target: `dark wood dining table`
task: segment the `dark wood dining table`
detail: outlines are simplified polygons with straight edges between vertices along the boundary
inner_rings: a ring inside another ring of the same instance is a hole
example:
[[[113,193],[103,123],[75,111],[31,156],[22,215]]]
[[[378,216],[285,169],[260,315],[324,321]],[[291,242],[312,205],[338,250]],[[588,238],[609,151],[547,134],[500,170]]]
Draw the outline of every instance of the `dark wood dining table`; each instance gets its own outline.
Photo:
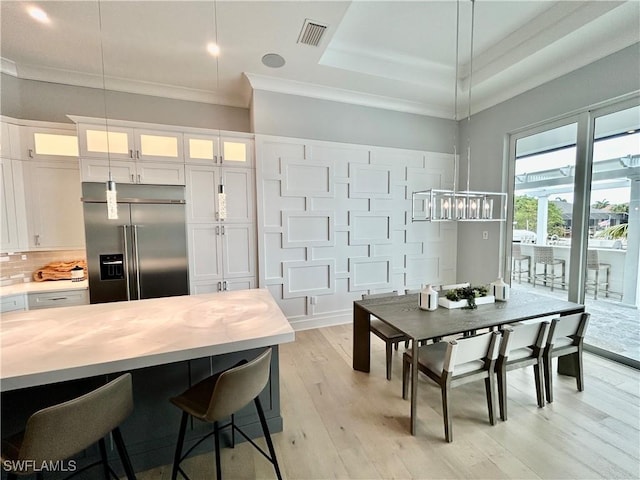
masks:
[[[512,291],[509,301],[480,305],[475,309],[448,309],[440,306],[434,311],[421,310],[418,306],[418,294],[387,297],[355,301],[353,313],[353,369],[368,373],[370,369],[370,319],[372,315],[402,332],[411,339],[412,357],[410,431],[413,436],[416,432],[417,418],[416,412],[418,380],[417,370],[418,348],[420,341],[432,339],[492,327],[497,327],[522,321],[550,316],[561,316],[584,312],[584,305],[529,292],[519,291]]]

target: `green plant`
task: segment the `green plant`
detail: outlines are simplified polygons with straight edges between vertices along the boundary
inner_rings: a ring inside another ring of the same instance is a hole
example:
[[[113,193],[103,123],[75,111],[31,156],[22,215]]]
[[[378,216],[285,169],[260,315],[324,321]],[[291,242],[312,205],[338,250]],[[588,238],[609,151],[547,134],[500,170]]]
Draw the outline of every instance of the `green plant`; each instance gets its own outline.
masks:
[[[619,239],[626,239],[628,234],[628,223],[623,223],[625,224],[620,224],[609,227],[601,231],[595,233],[595,237],[599,238],[612,239],[610,240]]]
[[[487,296],[488,292],[487,286],[467,286],[449,290],[444,297],[451,301],[460,301],[466,299],[467,301],[467,306],[461,308],[465,309],[477,309],[475,298]]]

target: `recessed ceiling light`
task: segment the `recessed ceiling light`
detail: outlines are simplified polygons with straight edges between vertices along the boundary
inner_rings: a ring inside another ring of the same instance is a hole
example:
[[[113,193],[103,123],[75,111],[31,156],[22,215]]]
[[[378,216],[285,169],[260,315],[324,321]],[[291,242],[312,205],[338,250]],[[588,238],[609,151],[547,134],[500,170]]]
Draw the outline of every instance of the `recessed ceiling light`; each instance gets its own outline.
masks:
[[[212,42],[207,44],[207,51],[213,56],[219,56],[220,52],[220,47],[215,43]]]
[[[36,6],[30,6],[27,10],[30,16],[40,23],[48,23],[51,21],[50,20],[46,12],[40,8]]]
[[[272,68],[279,68],[285,65],[285,59],[278,54],[272,53],[267,53],[262,58],[262,63],[266,66]]]

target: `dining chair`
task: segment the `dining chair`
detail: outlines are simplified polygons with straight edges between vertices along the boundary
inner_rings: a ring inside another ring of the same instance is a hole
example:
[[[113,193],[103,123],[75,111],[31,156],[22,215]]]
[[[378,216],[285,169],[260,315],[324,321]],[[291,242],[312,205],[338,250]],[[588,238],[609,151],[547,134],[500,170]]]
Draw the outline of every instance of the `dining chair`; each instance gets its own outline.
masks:
[[[386,350],[386,376],[387,380],[391,380],[392,374],[392,368],[393,348],[398,351],[398,344],[404,341],[407,349],[409,345],[409,337],[404,334],[395,328],[371,315],[370,324],[370,332],[378,337],[385,342]],[[362,294],[362,300],[391,297],[399,295],[397,291],[374,294]]]
[[[560,283],[563,289],[565,288],[565,271],[566,265],[565,260],[556,258],[554,256],[554,251],[552,246],[544,246],[534,245],[533,248],[534,256],[532,268],[533,288],[536,284],[536,279],[540,278],[545,286],[546,286],[549,281],[551,291],[553,291],[556,279],[560,279]],[[537,273],[537,266],[542,264],[543,268],[543,273]],[[556,274],[555,267],[560,265],[561,271],[560,275]],[[552,269],[549,271],[549,266]]]
[[[239,433],[269,461],[273,464],[277,479],[282,479],[273,444],[264,412],[259,396],[268,384],[272,349],[268,348],[257,357],[250,361],[244,360],[232,367],[204,379],[170,401],[183,411],[172,471],[172,480],[176,480],[178,471],[185,479],[189,478],[180,466],[181,462],[199,445],[210,436],[214,435],[214,442],[216,466],[216,476],[218,480],[222,479],[220,456],[220,430],[231,427],[232,448],[234,446],[235,430]],[[242,431],[235,423],[234,414],[252,402],[254,402],[269,452],[268,454]],[[213,424],[213,431],[207,434],[195,443],[186,453],[182,453],[189,416],[202,421]],[[230,418],[230,423],[220,426],[219,422]]]
[[[584,338],[590,317],[589,313],[584,312],[552,319],[543,355],[545,388],[547,402],[551,403],[553,399],[552,359],[557,357],[570,356],[569,367],[563,370],[559,363],[558,372],[575,375],[578,391],[584,391],[583,365],[582,356]]]
[[[484,378],[490,424],[495,426],[495,367],[500,341],[500,333],[496,331],[456,340],[444,341],[419,347],[418,352],[418,370],[425,374],[439,385],[441,390],[445,437],[447,442],[453,442],[450,394],[450,390],[454,387]],[[407,350],[403,356],[403,376],[402,393],[403,399],[407,398],[409,380],[411,374],[418,374],[411,371],[412,361],[412,350]]]
[[[605,296],[608,297],[609,277],[611,266],[610,264],[600,263],[599,260],[598,251],[590,249],[587,252],[587,269],[586,288],[589,289],[593,286],[594,292],[594,299],[597,299],[600,288],[604,285]],[[600,272],[604,270],[605,274],[604,283],[600,278]],[[589,278],[589,272],[594,272],[594,279]]]
[[[503,336],[496,365],[498,392],[501,420],[507,420],[507,372],[513,370],[529,366],[533,366],[538,407],[544,407],[543,354],[550,324],[548,321],[534,323],[525,323],[507,326],[503,330]]]
[[[131,374],[127,373],[84,395],[62,403],[39,410],[29,417],[24,431],[2,441],[2,468],[10,470],[6,479],[13,480],[20,476],[34,473],[35,467],[68,459],[96,443],[99,448],[100,460],[75,471],[68,478],[101,464],[105,480],[118,477],[109,464],[104,437],[111,434],[125,471],[127,480],[135,480],[135,475],[120,431],[119,426],[133,411],[132,383]],[[42,471],[36,471],[36,478],[40,480],[44,478]],[[19,470],[12,470],[6,466],[24,466]]]
[[[531,256],[522,254],[521,246],[520,243],[512,243],[512,278],[516,279],[516,273],[517,275],[518,283],[521,283],[521,277],[523,272],[526,272],[526,277],[527,281],[530,282],[531,270]],[[522,267],[522,262],[526,262],[526,271]]]

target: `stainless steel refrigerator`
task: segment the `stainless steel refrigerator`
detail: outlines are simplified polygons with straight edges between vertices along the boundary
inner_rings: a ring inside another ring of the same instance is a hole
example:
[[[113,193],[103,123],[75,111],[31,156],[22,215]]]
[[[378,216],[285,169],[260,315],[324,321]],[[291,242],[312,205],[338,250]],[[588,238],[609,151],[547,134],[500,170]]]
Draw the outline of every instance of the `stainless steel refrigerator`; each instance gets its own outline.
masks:
[[[186,239],[184,187],[178,186],[118,184],[118,220],[107,220],[105,184],[84,182],[82,186],[90,303],[100,303],[162,297],[188,294],[188,267]]]

